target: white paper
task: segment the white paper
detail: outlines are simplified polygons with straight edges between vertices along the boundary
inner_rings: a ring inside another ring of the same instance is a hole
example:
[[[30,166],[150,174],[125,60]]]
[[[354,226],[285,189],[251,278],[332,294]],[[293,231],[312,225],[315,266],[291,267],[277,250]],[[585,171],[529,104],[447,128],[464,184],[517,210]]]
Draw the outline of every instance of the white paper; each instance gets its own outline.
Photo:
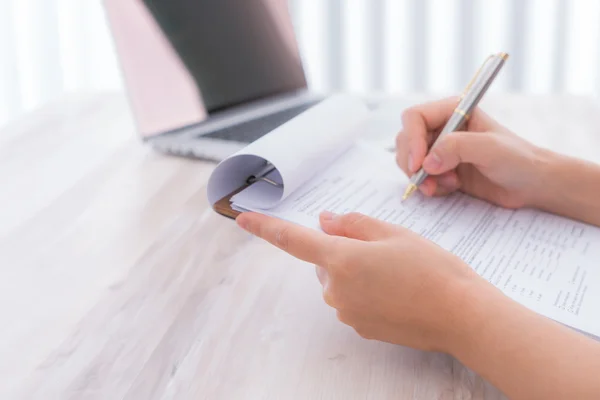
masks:
[[[266,206],[271,206],[288,196],[314,175],[321,172],[324,168],[353,145],[356,137],[360,135],[362,129],[370,114],[368,107],[360,98],[348,95],[334,95],[304,112],[220,163],[210,177],[207,191],[210,203],[213,204],[243,185],[248,177],[261,168],[265,161],[271,162],[281,176],[284,188],[264,195],[262,200]]]
[[[319,230],[318,216],[324,209],[341,214],[356,211],[411,229],[459,256],[483,277],[499,288],[507,295],[533,310],[579,330],[600,337],[600,320],[598,311],[600,307],[600,229],[535,210],[524,209],[515,211],[500,208],[459,193],[443,198],[426,198],[417,193],[403,204],[400,200],[408,179],[396,168],[389,154],[382,151],[356,146],[341,157],[329,168],[311,180],[275,207],[266,209],[238,206],[271,215]]]

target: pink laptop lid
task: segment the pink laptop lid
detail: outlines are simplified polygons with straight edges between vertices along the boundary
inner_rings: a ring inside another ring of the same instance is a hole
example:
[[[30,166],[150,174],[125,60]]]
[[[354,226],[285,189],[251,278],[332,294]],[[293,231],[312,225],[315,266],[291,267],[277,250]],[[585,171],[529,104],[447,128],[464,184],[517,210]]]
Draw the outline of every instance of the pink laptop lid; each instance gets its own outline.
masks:
[[[306,84],[286,0],[220,0],[214,3],[201,0],[103,0],[117,51],[129,99],[140,134],[146,137],[173,130],[205,120],[217,106],[226,104],[227,99],[237,100],[257,98],[287,90],[299,89]],[[209,12],[214,13],[215,25],[204,35],[200,35],[200,25],[209,26],[200,19]],[[212,108],[206,107],[199,87],[207,88],[211,95]],[[182,51],[197,52],[183,60],[180,54],[182,42],[185,46]],[[196,77],[192,75],[185,62],[196,70]],[[195,37],[210,37],[209,40],[196,40]],[[212,8],[205,4],[222,4]],[[186,15],[186,7],[194,8]],[[187,31],[191,37],[183,39]]]

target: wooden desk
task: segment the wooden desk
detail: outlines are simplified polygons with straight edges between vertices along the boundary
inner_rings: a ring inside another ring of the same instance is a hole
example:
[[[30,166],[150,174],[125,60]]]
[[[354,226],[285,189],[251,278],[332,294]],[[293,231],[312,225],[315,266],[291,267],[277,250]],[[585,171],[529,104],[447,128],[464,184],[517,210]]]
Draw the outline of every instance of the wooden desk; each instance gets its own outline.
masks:
[[[33,114],[0,131],[0,399],[320,399],[496,399],[502,397],[498,391],[450,357],[361,339],[352,329],[339,323],[321,298],[321,290],[312,266],[303,264],[240,231],[233,222],[216,215],[208,207],[204,189],[213,164],[158,155],[137,140],[124,97],[117,95],[71,98]],[[600,111],[590,99],[575,97],[507,97],[491,98],[482,105],[497,118],[537,143],[597,161],[600,144]]]

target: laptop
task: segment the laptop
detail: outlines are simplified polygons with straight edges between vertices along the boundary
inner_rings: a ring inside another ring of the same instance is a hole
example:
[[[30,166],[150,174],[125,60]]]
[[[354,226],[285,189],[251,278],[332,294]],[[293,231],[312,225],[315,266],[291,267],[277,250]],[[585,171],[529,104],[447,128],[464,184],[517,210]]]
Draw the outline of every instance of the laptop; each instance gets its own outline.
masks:
[[[125,87],[137,128],[143,140],[159,151],[174,155],[214,161],[220,161],[318,103],[323,98],[309,91],[286,0],[104,0],[107,19],[117,53]]]

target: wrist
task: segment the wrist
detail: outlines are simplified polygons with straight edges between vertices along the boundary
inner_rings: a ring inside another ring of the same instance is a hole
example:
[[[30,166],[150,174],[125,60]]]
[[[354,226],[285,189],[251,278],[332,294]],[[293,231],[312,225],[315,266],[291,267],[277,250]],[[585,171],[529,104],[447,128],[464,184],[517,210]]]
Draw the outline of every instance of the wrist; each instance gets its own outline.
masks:
[[[536,194],[531,206],[542,210],[593,224],[600,225],[600,208],[596,200],[600,194],[600,166],[586,161],[544,150],[539,150],[537,158],[539,175],[537,180],[540,184],[536,186]]]
[[[451,317],[451,323],[446,332],[443,351],[460,360],[467,358],[477,347],[477,341],[483,331],[490,328],[495,308],[506,301],[510,301],[500,290],[474,272],[474,276],[458,283],[454,287],[454,301],[449,302],[453,310],[448,313]]]
[[[486,318],[494,312],[485,308],[489,305],[487,301],[482,304],[484,298],[492,297],[501,294],[497,288],[477,274],[469,266],[465,265],[469,272],[462,278],[449,281],[445,293],[444,308],[441,313],[439,335],[437,350],[451,355],[457,358],[468,347],[477,331],[481,326],[486,324]],[[461,259],[456,261],[464,264]]]
[[[527,205],[531,207],[542,209],[548,209],[556,196],[560,194],[560,188],[565,186],[566,182],[560,182],[563,176],[557,176],[557,171],[563,170],[566,162],[563,156],[550,150],[542,148],[536,148],[534,153],[533,166],[535,172],[534,177],[534,184],[531,185],[532,190],[531,197]]]

